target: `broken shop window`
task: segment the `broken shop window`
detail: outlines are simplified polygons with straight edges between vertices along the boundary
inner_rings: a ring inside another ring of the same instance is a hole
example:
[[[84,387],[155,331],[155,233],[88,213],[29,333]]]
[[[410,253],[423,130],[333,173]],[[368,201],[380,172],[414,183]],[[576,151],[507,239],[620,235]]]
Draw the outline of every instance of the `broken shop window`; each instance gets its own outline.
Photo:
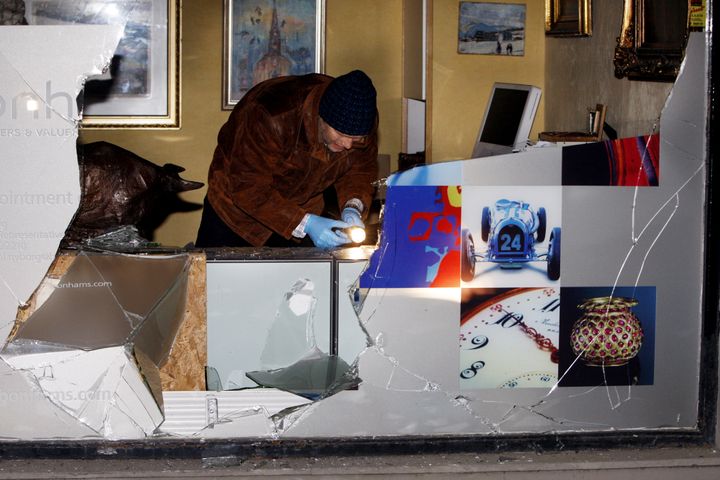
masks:
[[[70,30],[60,27],[40,29],[23,26],[1,28],[0,75],[3,79],[0,94],[0,130],[4,171],[0,183],[0,230],[3,242],[0,254],[0,334],[4,342],[13,327],[18,307],[21,313],[28,308],[31,295],[38,287],[52,261],[65,228],[76,210],[79,198],[77,159],[75,149],[79,114],[74,100],[81,89],[86,75],[100,74],[109,61],[121,34],[120,26],[96,26],[81,30]],[[2,360],[3,423],[8,426],[1,435],[6,438],[39,438],[93,435],[93,431],[54,405],[39,387],[33,375],[13,369]],[[30,411],[42,426],[42,432],[16,423]],[[58,393],[55,397],[72,402],[84,401],[76,391]],[[54,378],[53,369],[43,369],[39,378]],[[58,358],[64,354],[49,347],[50,353]]]
[[[40,40],[1,32],[3,94],[9,100],[26,91],[40,95],[41,112],[14,119],[10,100],[0,118],[7,140],[2,147],[13,167],[1,179],[2,239],[13,243],[3,252],[0,291],[4,345],[0,367],[1,436],[10,439],[84,438],[111,439],[193,437],[212,438],[278,438],[422,435],[501,435],[644,430],[692,431],[697,424],[705,162],[706,41],[694,34],[683,67],[656,130],[648,125],[648,135],[609,143],[536,149],[516,154],[420,167],[388,177],[382,235],[376,248],[305,257],[308,253],[251,251],[205,261],[202,255],[140,256],[81,252],[67,257],[64,274],[41,283],[62,235],[78,204],[62,200],[79,194],[75,138],[14,135],[25,128],[74,129],[77,115],[43,114],[42,105],[58,106],[58,99],[41,98],[49,72],[29,73],[46,64],[29,60],[24,48]],[[106,59],[110,34],[90,28],[77,38],[57,29],[57,42],[74,41],[53,54],[63,59],[73,94],[84,71],[103,68],[98,60],[69,67],[67,57]],[[551,251],[560,255],[558,278],[547,269]],[[592,176],[574,170],[583,159],[594,159]],[[28,425],[12,420],[32,411],[38,422]],[[606,184],[597,184],[601,164]],[[508,254],[525,254],[523,263]]]
[[[150,435],[162,422],[162,387],[160,367],[166,364],[181,324],[185,318],[189,259],[187,255],[172,257],[138,257],[119,255],[81,253],[72,259],[66,273],[55,284],[45,283],[47,294],[34,297],[33,312],[23,321],[17,323],[0,355],[5,363],[28,380],[59,408],[105,438],[121,438],[127,435]],[[27,400],[44,400],[40,397]]]

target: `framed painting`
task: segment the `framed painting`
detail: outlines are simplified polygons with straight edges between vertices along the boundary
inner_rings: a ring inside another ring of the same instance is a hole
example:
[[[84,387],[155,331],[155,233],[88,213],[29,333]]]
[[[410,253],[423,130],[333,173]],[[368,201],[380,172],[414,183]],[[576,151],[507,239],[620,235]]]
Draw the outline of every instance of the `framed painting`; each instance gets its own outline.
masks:
[[[509,4],[474,2],[460,2],[459,9],[458,44],[458,53],[465,54],[477,54],[519,56],[524,56],[526,5],[522,4]]]
[[[111,25],[124,25],[124,34],[112,59],[109,71],[100,76],[88,78],[84,89],[81,128],[179,128],[179,29],[180,0],[137,0],[130,2],[119,0],[84,0],[78,1],[56,0],[31,0],[26,2],[26,15],[30,25],[106,24]]]
[[[592,33],[592,9],[591,0],[545,0],[545,31],[547,36],[571,37],[574,36],[590,36]]]
[[[222,109],[232,109],[251,87],[266,79],[288,75],[301,75],[315,72],[320,73],[324,71],[324,30],[325,0],[225,0],[224,21],[223,98]]]
[[[675,0],[624,0],[623,20],[614,55],[614,73],[617,78],[627,78],[631,80],[674,82],[679,71],[689,33],[689,4],[692,0],[681,1]]]

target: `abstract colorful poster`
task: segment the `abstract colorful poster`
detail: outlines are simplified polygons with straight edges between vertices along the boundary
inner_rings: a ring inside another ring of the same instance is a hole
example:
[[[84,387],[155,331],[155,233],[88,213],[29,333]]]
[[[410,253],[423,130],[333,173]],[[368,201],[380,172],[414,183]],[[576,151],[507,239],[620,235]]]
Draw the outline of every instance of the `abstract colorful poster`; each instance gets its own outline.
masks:
[[[638,186],[643,187],[659,185],[659,134],[634,137],[564,147],[562,151],[562,185],[629,186]]]
[[[360,284],[362,288],[390,288],[459,287],[461,198],[461,188],[456,186],[400,186],[388,188],[380,243],[370,260],[369,266],[363,274]]]

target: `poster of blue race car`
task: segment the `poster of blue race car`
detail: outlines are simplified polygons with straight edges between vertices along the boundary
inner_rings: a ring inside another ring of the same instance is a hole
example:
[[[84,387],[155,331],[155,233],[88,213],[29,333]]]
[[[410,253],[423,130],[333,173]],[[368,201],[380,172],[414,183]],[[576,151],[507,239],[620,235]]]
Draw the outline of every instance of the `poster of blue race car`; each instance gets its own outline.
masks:
[[[561,240],[561,228],[559,220],[560,190],[550,187],[521,187],[516,195],[510,196],[510,189],[495,191],[492,197],[486,192],[464,189],[463,194],[463,221],[461,235],[461,278],[464,284],[483,285],[539,286],[556,282],[560,279]]]

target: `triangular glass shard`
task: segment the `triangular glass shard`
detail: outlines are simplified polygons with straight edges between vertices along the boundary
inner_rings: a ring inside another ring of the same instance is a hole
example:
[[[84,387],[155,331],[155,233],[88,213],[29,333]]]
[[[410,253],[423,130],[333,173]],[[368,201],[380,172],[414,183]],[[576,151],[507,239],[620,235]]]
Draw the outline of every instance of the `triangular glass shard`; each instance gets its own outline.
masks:
[[[19,329],[13,340],[32,340],[63,345],[81,349],[91,349],[119,345],[125,342],[132,330],[131,322],[117,301],[110,286],[86,255],[79,255],[61,279],[56,289],[40,307]]]
[[[248,372],[246,375],[261,386],[281,389],[312,400],[317,400],[328,397],[340,391],[356,387],[361,382],[355,371],[340,357],[328,354],[317,349],[312,349],[305,356],[288,367],[267,371],[260,371]]]

